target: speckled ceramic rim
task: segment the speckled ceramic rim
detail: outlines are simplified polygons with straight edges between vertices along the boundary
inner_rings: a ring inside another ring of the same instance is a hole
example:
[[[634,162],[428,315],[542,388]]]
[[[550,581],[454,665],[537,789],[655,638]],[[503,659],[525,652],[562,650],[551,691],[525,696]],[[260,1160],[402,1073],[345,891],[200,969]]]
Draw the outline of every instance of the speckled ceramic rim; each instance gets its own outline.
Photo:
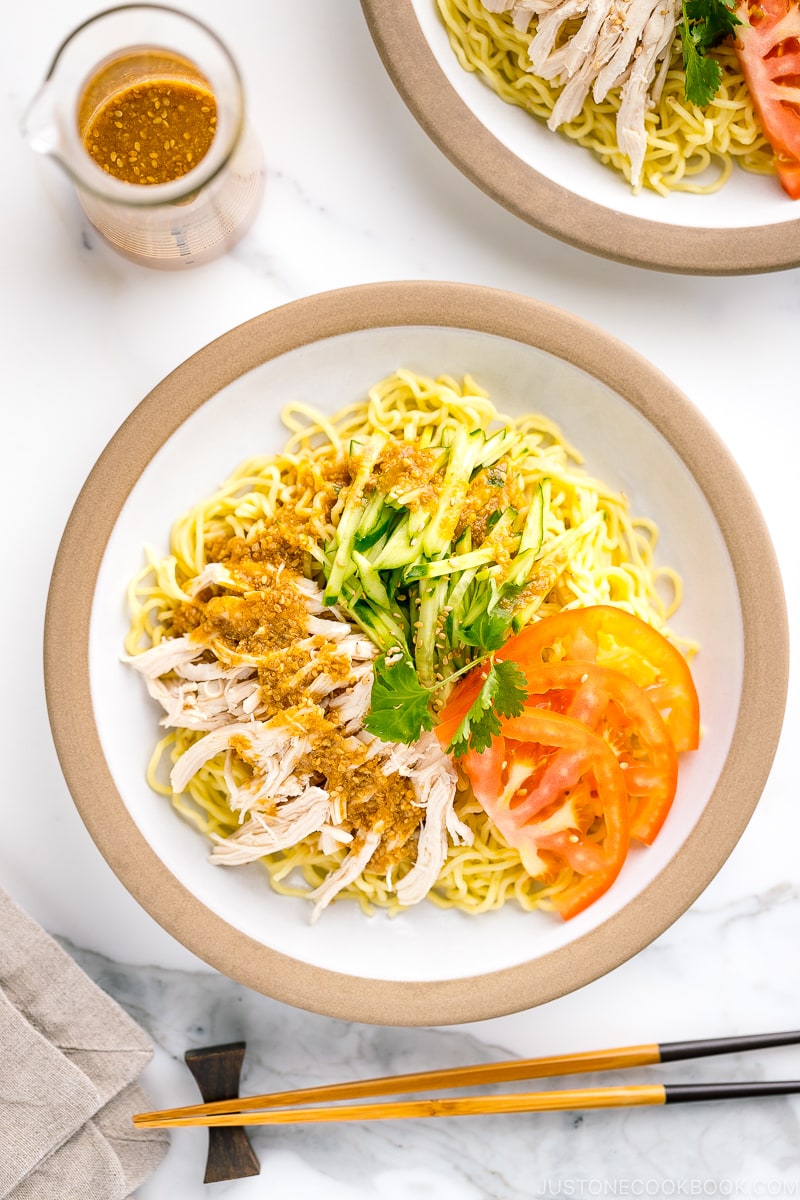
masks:
[[[783,719],[788,671],[788,634],[781,578],[763,519],[733,459],[699,413],[666,378],[622,343],[578,318],[532,299],[477,286],[428,282],[400,282],[347,288],[300,300],[257,317],[227,333],[183,363],[142,401],[105,448],[75,503],[58,552],[49,595],[45,631],[45,672],[48,708],[55,742],[69,789],[91,835],[114,872],[148,912],[186,947],[223,973],[260,992],[296,1006],[343,1019],[394,1025],[433,1025],[470,1022],[526,1009],[577,989],[630,958],[659,935],[697,898],[730,854],[758,802],[775,751]],[[211,912],[172,876],[142,836],[119,795],[103,755],[91,700],[88,654],[91,606],[104,549],[132,487],[163,442],[209,398],[250,370],[291,350],[337,335],[365,329],[405,326],[449,327],[482,331],[538,348],[579,367],[618,393],[660,431],[698,482],[721,529],[737,578],[745,632],[743,694],[731,750],[714,792],[696,828],[664,870],[635,901],[604,924],[569,945],[527,964],[466,979],[430,982],[392,982],[353,977],[308,965],[264,947]]]
[[[800,221],[732,229],[704,228],[664,224],[616,212],[569,191],[533,169],[502,144],[480,122],[446,79],[420,26],[410,0],[360,0],[375,45],[394,84],[417,121],[455,166],[483,191],[522,220],[575,247],[630,265],[676,273],[722,275],[757,273],[790,268],[800,264]]]

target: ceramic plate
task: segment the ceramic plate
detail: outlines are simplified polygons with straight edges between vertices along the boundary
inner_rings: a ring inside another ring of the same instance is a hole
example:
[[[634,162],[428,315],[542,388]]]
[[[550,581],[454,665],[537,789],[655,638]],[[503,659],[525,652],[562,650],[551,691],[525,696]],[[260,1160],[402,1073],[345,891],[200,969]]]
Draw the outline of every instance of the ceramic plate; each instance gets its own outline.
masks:
[[[402,97],[423,128],[455,165],[487,194],[528,223],[579,248],[633,265],[676,272],[704,274],[743,274],[792,267],[800,264],[800,208],[786,196],[775,177],[757,176],[736,168],[724,188],[712,195],[673,194],[665,198],[649,191],[635,196],[623,178],[564,137],[555,135],[528,113],[501,100],[478,76],[460,67],[433,0],[361,0],[377,50]]]
[[[630,957],[663,931],[697,897],[729,855],[757,803],[774,753],[783,715],[787,636],[781,582],[763,520],[733,460],[697,411],[661,374],[625,346],[579,319],[528,298],[460,284],[390,283],[346,289],[291,303],[234,329],[184,363],[143,400],[105,449],[76,502],[55,564],[46,623],[46,682],[53,733],[70,791],[97,845],[128,890],[176,938],[226,975],[285,1002],[338,1017],[385,1024],[440,1024],[475,1020],[528,1008],[579,987]],[[396,917],[366,917],[352,902],[338,901],[311,926],[309,902],[275,895],[260,864],[230,870],[209,864],[207,842],[146,785],[145,774],[160,716],[135,672],[119,662],[127,624],[125,586],[142,563],[145,544],[166,550],[172,519],[219,485],[240,460],[284,444],[279,412],[288,401],[306,401],[331,412],[364,396],[369,386],[401,366],[428,374],[474,375],[503,411],[544,411],[583,452],[590,472],[629,494],[633,512],[654,518],[661,527],[660,557],[683,574],[686,596],[672,627],[702,643],[694,670],[701,701],[704,733],[700,750],[685,758],[676,802],[653,848],[633,850],[614,888],[569,923],[548,914],[505,910],[476,917],[422,903]]]

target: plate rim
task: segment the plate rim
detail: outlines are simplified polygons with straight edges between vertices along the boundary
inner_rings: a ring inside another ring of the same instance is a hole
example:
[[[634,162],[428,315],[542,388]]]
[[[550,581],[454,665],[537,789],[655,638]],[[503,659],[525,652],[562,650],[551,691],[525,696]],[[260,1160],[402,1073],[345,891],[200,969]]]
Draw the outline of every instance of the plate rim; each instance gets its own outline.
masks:
[[[459,171],[488,196],[529,225],[576,248],[630,266],[678,274],[728,276],[784,271],[800,265],[800,218],[780,223],[727,229],[666,224],[615,211],[571,192],[524,162],[489,131],[456,92],[439,65],[409,0],[360,0],[367,27],[384,66],[398,93],[423,130]]]
[[[533,298],[472,284],[425,281],[402,281],[344,287],[290,302],[234,327],[189,357],[151,390],[112,436],[85,481],[66,524],[53,567],[44,625],[44,681],[52,736],[70,794],[96,846],[127,890],[163,928],[206,963],[251,989],[299,1008],[340,1019],[386,1025],[446,1025],[487,1019],[534,1007],[580,988],[629,959],[660,935],[696,900],[732,852],[760,799],[780,737],[788,686],[788,619],[781,575],[766,525],[747,483],[722,441],[691,401],[651,363],[621,341],[581,318]],[[730,556],[742,611],[745,649],[742,698],[730,750],[716,786],[698,822],[676,854],[630,905],[570,944],[535,960],[481,975],[441,981],[393,981],[351,976],[299,961],[257,942],[211,911],[169,872],[140,832],[116,788],[102,750],[92,704],[89,668],[89,626],[96,584],[107,541],[135,482],[162,444],[198,409],[221,389],[258,366],[302,346],[360,330],[404,326],[456,328],[497,335],[540,349],[594,376],[645,416],[669,443],[695,479],[710,506]],[[762,621],[765,596],[773,603],[771,620]]]

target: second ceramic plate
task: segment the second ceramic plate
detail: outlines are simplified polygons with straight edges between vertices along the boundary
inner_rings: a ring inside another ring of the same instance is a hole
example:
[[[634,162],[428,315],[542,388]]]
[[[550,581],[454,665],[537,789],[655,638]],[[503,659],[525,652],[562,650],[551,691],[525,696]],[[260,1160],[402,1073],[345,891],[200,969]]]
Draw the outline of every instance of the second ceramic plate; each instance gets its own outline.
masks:
[[[554,134],[528,113],[503,101],[475,74],[462,69],[450,45],[435,0],[361,0],[374,42],[399,93],[428,135],[470,180],[515,215],[549,234],[590,252],[635,266],[691,274],[745,274],[793,267],[800,264],[800,212],[773,177],[753,175],[736,168],[722,190],[710,195],[672,194],[666,198],[651,192],[634,195],[625,180],[568,139]]]

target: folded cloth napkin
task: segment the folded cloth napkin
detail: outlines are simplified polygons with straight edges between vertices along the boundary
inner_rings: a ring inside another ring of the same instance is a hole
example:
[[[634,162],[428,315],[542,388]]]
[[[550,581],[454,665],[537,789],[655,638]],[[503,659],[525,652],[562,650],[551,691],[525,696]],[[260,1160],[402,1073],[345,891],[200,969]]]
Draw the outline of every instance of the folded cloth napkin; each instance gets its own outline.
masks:
[[[162,1160],[168,1145],[168,1131],[135,1130],[131,1122],[132,1113],[153,1107],[135,1080],[152,1055],[153,1045],[145,1032],[79,968],[57,943],[0,890],[0,1200],[126,1200]]]

